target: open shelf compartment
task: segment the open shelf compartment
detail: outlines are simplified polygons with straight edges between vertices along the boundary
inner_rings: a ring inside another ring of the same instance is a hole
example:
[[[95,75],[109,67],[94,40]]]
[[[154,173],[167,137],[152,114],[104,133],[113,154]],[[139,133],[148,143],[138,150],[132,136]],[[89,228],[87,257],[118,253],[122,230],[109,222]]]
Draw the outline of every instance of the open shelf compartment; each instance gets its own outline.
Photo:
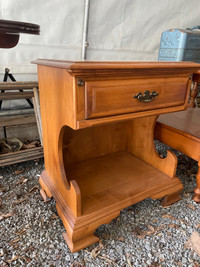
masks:
[[[153,140],[152,127],[150,128],[152,139],[150,142],[143,141],[142,132],[138,133],[137,120],[123,122],[105,125],[73,131],[69,126],[65,128],[63,136],[63,162],[66,176],[69,181],[75,180],[80,191],[81,199],[81,216],[88,215],[104,209],[112,208],[112,210],[119,210],[150,197],[170,189],[180,183],[179,179],[162,171],[159,167],[165,159],[160,159],[155,149]],[[158,162],[157,166],[153,165],[149,162],[151,157],[153,160]],[[149,156],[145,158],[142,152],[144,148]],[[148,123],[148,121],[144,118],[142,123]],[[151,122],[155,121],[155,117],[153,117]],[[174,158],[171,165],[175,164]],[[149,134],[147,129],[145,134]],[[136,152],[140,151],[141,155]],[[135,153],[135,147],[137,150]]]
[[[139,199],[142,200],[153,195],[158,192],[158,188],[169,188],[172,178],[142,160],[131,154],[126,152],[116,152],[108,155],[72,164],[69,169],[68,178],[76,180],[81,192],[82,202],[82,215],[86,215],[108,207],[114,207],[117,203],[117,206],[123,208],[133,204]]]

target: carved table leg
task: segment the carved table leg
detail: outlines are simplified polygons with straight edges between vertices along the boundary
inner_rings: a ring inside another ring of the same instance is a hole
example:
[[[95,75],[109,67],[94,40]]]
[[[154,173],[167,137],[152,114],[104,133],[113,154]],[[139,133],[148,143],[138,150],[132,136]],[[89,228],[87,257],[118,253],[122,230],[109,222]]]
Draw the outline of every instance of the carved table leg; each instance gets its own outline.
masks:
[[[76,217],[70,222],[70,221],[66,215],[64,209],[59,205],[61,204],[57,204],[56,207],[59,215],[62,220],[66,230],[66,232],[62,234],[68,246],[72,253],[73,253],[84,248],[89,246],[99,241],[99,238],[94,235],[95,230],[102,224],[106,224],[111,222],[111,220],[119,216],[121,212],[116,212],[110,213],[106,215],[102,218],[97,218],[89,219],[87,223],[83,223],[81,219]]]
[[[181,200],[180,194],[182,190],[181,188],[181,190],[169,195],[165,196],[163,200],[162,201],[162,206],[165,207],[166,207],[180,200]]]
[[[76,216],[70,208],[69,206],[58,191],[56,187],[52,182],[52,181],[45,170],[41,176],[39,181],[42,188],[42,191],[46,192],[47,196],[51,197],[53,192],[53,197],[56,202],[56,206],[59,216],[62,220],[66,231],[63,236],[68,246],[72,253],[84,248],[95,243],[99,241],[99,238],[94,235],[95,231],[100,225],[110,223],[110,221],[120,215],[120,211],[115,211],[113,212],[108,208],[103,217],[101,213],[97,212],[94,214],[83,216]]]
[[[193,199],[196,203],[200,203],[200,169],[199,167],[196,177],[197,186],[194,190],[195,195],[194,195]],[[198,165],[200,168],[200,162],[199,160]]]
[[[163,199],[161,203],[163,207],[166,207],[173,204],[181,199],[180,194],[183,188],[183,185],[179,183],[175,183],[173,187],[169,188],[163,192],[164,191],[161,191],[158,193],[150,197],[153,199]],[[178,178],[174,178],[173,180],[172,178],[172,183],[174,183],[175,179],[177,179]]]
[[[193,85],[193,87],[191,91],[189,105],[191,107],[195,107],[195,100],[198,94],[198,82],[194,82]]]

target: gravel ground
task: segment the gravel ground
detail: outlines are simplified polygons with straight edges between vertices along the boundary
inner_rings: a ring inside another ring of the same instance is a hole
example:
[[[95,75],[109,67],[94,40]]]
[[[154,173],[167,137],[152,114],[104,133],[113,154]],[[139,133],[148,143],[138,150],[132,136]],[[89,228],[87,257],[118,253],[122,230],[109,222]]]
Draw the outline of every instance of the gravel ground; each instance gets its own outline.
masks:
[[[196,162],[179,153],[176,153],[179,161],[177,175],[182,181],[184,186],[184,190],[182,194],[182,200],[167,208],[162,208],[159,200],[148,199],[134,205],[122,211],[120,216],[107,225],[102,225],[97,229],[96,234],[102,241],[72,255],[63,239],[62,234],[65,230],[63,225],[57,214],[54,201],[45,204],[40,196],[38,182],[39,175],[44,168],[43,160],[27,162],[7,167],[0,168],[0,266],[96,266],[175,266],[180,266],[195,267],[200,266],[200,219],[200,206],[192,201],[192,192],[195,185],[195,176],[198,167]],[[196,235],[190,248],[186,244],[192,233]],[[157,142],[157,149],[164,155],[166,147]]]

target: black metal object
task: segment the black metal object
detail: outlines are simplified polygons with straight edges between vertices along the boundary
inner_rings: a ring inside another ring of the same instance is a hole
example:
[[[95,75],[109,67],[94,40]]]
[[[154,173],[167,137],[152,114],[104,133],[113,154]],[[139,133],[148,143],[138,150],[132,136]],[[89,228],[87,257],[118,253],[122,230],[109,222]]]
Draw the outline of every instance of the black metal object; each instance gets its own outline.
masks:
[[[78,79],[77,82],[77,84],[79,87],[84,86],[85,82],[83,79]]]
[[[11,71],[7,68],[6,67],[5,72],[3,82],[7,82],[9,76],[9,78],[10,78],[12,82],[16,82],[16,81],[13,75],[11,75],[13,74],[8,72]],[[33,108],[33,104],[31,100],[30,99],[26,99],[26,101],[27,101],[31,108]],[[2,99],[0,102],[0,109],[1,111],[2,103]],[[1,90],[1,93],[4,93],[5,91],[6,90]],[[18,90],[21,92],[23,92],[23,90],[21,89]]]
[[[6,127],[4,125],[3,127],[4,135],[5,141],[7,138]],[[7,142],[7,141],[6,140],[6,142]]]

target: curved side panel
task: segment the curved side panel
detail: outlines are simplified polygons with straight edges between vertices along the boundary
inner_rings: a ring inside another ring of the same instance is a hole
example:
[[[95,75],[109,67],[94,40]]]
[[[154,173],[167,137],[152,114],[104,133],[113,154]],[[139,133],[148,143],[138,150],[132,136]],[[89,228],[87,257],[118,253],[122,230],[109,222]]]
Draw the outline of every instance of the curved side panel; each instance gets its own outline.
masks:
[[[162,169],[162,171],[171,177],[175,177],[177,165],[177,158],[173,151],[167,150],[167,157],[163,159],[158,155],[159,159],[159,164]]]
[[[68,203],[73,212],[76,217],[81,216],[81,193],[78,185],[76,181],[75,180],[71,180],[73,181],[70,181],[70,189],[68,194],[69,200],[68,198]]]
[[[81,193],[79,188],[75,180],[70,181],[70,189],[68,190],[58,190],[57,186],[52,180],[46,171],[43,171],[40,177],[39,182],[43,191],[47,194],[48,197],[53,197],[56,201],[56,203],[60,203],[61,208],[62,207],[64,213],[64,209],[67,212],[68,216],[76,217],[81,216]]]
[[[66,167],[64,161],[64,156],[63,151],[65,146],[64,143],[64,135],[66,139],[68,136],[66,138],[65,134],[68,127],[67,126],[63,126],[60,131],[58,142],[58,150],[59,166],[61,175],[66,191],[62,189],[61,192],[62,192],[62,196],[76,217],[81,215],[81,193],[78,185],[75,180],[73,180],[69,181],[66,174]],[[70,135],[69,138],[70,140]]]
[[[63,144],[64,134],[66,126],[63,126],[60,131],[58,143],[58,151],[59,165],[62,179],[64,184],[67,190],[68,189],[70,188],[69,182],[67,178],[64,164],[63,153]]]
[[[155,147],[154,140],[154,129],[157,118],[157,116],[153,116],[146,118],[147,117],[135,119],[131,121],[130,122],[131,125],[129,133],[128,150],[132,153],[146,162],[150,164],[164,173],[171,177],[174,177],[176,172],[177,163],[177,159],[174,153],[170,151],[168,151],[167,156],[166,158],[162,159],[159,155]]]

